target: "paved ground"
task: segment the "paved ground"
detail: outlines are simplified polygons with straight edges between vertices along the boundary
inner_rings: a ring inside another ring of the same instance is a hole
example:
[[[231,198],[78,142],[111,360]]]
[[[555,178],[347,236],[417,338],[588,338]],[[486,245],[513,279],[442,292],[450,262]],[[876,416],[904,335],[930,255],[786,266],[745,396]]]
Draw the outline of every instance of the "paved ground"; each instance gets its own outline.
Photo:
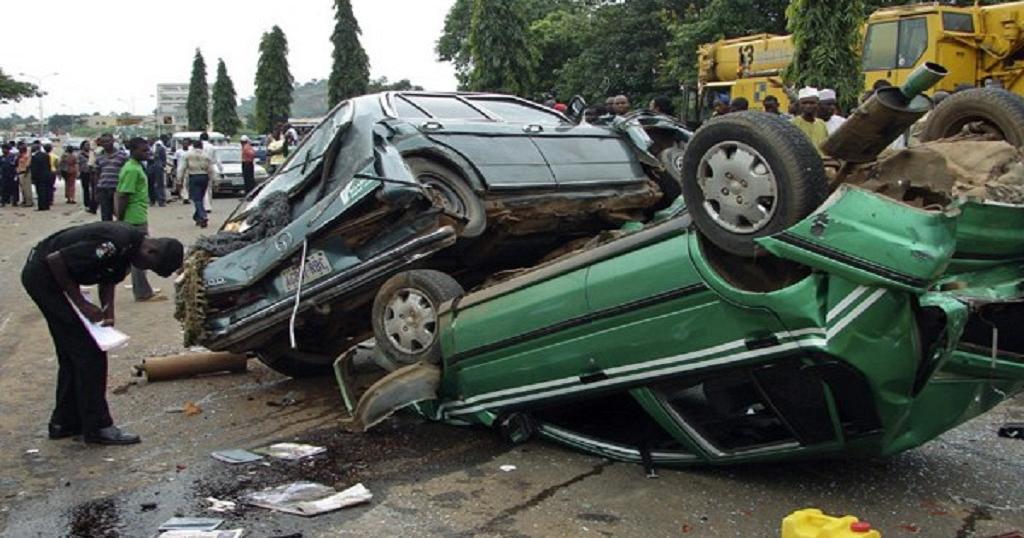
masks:
[[[0,531],[5,536],[150,536],[161,522],[174,515],[216,516],[205,510],[207,497],[234,500],[247,491],[303,478],[343,487],[362,481],[376,496],[370,505],[310,519],[247,508],[226,516],[228,527],[245,527],[252,536],[393,536],[777,536],[781,517],[795,509],[812,505],[834,513],[855,513],[873,522],[887,536],[986,537],[1024,528],[1024,486],[1020,479],[1024,442],[997,438],[994,431],[1003,421],[1024,415],[1024,401],[1013,401],[919,449],[885,461],[815,462],[660,472],[659,479],[646,479],[638,466],[604,461],[539,441],[515,448],[503,445],[491,432],[428,423],[406,414],[367,435],[345,434],[338,427],[341,402],[332,380],[293,381],[253,364],[248,373],[153,384],[134,384],[129,368],[146,356],[180,351],[180,330],[171,316],[172,303],[134,304],[127,289],[119,289],[118,326],[133,337],[129,346],[110,357],[110,401],[118,422],[143,435],[144,443],[131,447],[90,448],[75,440],[48,441],[44,431],[54,387],[55,358],[43,320],[20,287],[18,275],[28,248],[51,231],[95,218],[74,206],[58,205],[49,213],[0,208],[0,424]],[[211,450],[236,447],[254,448],[280,440],[299,440],[329,447],[327,454],[304,462],[227,466],[208,457]],[[187,207],[177,204],[153,210],[152,231],[191,241],[196,235]],[[198,402],[204,412],[192,417],[165,412],[188,401]],[[302,401],[289,407],[267,406],[290,392]],[[217,199],[215,217],[224,218],[234,203]],[[169,291],[171,282],[154,277],[155,284]],[[517,466],[511,473],[498,469],[505,463]]]

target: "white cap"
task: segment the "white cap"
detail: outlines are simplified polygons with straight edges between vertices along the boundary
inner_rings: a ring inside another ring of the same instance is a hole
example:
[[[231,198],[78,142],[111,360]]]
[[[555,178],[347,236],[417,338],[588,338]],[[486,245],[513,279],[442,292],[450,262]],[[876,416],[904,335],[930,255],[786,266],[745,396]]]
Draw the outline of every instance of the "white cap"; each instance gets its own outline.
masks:
[[[819,99],[823,101],[837,101],[837,95],[835,91],[831,89],[822,89],[819,93]]]
[[[246,135],[242,135],[240,139],[241,142],[249,142],[250,140],[248,136]]]
[[[811,87],[805,87],[800,89],[798,93],[798,100],[802,100],[812,98],[819,99],[819,92],[817,88]]]

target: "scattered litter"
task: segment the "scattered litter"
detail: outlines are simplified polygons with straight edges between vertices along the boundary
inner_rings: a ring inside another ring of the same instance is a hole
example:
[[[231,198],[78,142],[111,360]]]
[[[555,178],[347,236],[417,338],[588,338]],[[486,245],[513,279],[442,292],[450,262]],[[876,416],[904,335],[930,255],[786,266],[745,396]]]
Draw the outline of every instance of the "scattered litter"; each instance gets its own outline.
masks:
[[[226,450],[216,451],[211,453],[211,457],[220,461],[227,463],[234,464],[249,463],[263,459],[263,456],[243,449],[230,449]]]
[[[218,353],[203,351],[186,353],[172,356],[146,358],[141,364],[133,366],[134,375],[140,377],[144,374],[148,382],[178,379],[199,375],[224,372],[241,373],[247,370],[248,356],[224,352]]]
[[[1000,437],[1017,439],[1024,439],[1024,423],[1007,423],[998,429],[998,434]]]
[[[160,532],[171,531],[212,531],[217,529],[224,521],[223,519],[211,518],[181,517],[172,517],[157,528]]]
[[[304,516],[313,516],[351,506],[369,502],[373,495],[367,488],[360,483],[340,492],[331,487],[316,483],[301,481],[251,493],[244,497],[244,502],[251,505],[277,511]]]
[[[29,449],[25,451],[25,453],[30,455],[33,454],[37,454],[41,451],[38,449]]]
[[[206,509],[210,511],[223,513],[228,512],[233,512],[236,508],[236,502],[222,500],[212,497],[208,497],[204,500],[212,504]]]
[[[194,531],[189,530],[175,531],[170,531],[161,533],[158,538],[240,538],[245,530],[242,529],[234,529],[230,530]]]
[[[146,512],[151,511],[156,509],[158,505],[156,502],[146,502],[140,504],[140,508],[142,512]]]
[[[511,472],[516,470],[518,466],[514,465],[507,464],[505,465],[500,465],[499,469],[504,472]]]
[[[258,450],[257,451],[271,457],[287,460],[296,460],[326,452],[326,448],[303,444],[295,443],[278,443]]]
[[[175,407],[171,407],[165,408],[165,413],[172,414],[179,413],[183,413],[184,411],[184,407],[182,406],[179,406]]]
[[[182,413],[187,416],[194,416],[199,414],[203,411],[201,407],[197,404],[193,402],[189,401],[184,404]]]
[[[114,458],[106,457],[102,459],[104,460],[102,461],[108,462],[112,462],[116,461]]]
[[[286,407],[301,402],[303,398],[295,391],[290,391],[278,400],[273,400],[265,402],[268,406],[279,407]]]

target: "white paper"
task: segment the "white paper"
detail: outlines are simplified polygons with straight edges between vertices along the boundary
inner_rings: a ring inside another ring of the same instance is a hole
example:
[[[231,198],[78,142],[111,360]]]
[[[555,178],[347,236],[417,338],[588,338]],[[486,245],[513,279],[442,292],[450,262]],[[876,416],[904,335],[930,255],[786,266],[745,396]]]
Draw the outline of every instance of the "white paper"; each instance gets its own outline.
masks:
[[[249,494],[245,499],[246,503],[251,505],[291,514],[309,517],[368,502],[373,498],[372,493],[361,483],[339,492],[328,486],[309,482],[298,482]]]
[[[278,443],[262,449],[257,449],[256,451],[278,459],[291,460],[296,460],[326,452],[326,448],[303,444],[295,443]]]
[[[243,534],[243,529],[234,529],[230,530],[196,531],[187,530],[183,531],[179,530],[171,531],[166,531],[160,534],[158,538],[240,538]]]
[[[108,351],[119,348],[125,345],[129,338],[126,334],[110,326],[104,326],[99,323],[92,322],[86,318],[75,304],[68,298],[69,303],[84,325],[98,346],[103,351]],[[87,301],[90,301],[89,293],[83,292],[83,295]]]

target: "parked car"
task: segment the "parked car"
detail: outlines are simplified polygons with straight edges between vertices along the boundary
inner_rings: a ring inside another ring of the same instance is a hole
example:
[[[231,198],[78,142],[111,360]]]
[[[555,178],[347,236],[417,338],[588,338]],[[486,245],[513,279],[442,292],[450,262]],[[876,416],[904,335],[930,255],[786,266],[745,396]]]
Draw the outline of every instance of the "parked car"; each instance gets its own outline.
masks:
[[[689,140],[683,157],[685,210],[666,220],[633,225],[624,236],[597,242],[474,291],[438,269],[405,268],[379,286],[371,312],[376,336],[372,354],[391,369],[359,397],[353,361],[362,348],[354,348],[337,363],[338,376],[357,430],[371,427],[396,409],[410,404],[425,416],[455,424],[493,427],[516,443],[539,435],[607,458],[661,465],[743,462],[833,456],[882,457],[915,447],[987,410],[1024,389],[1024,233],[1024,205],[965,199],[946,191],[945,206],[911,207],[897,191],[895,199],[844,183],[822,201],[828,179],[817,151],[794,126],[775,116],[750,111],[711,120]],[[711,234],[694,225],[697,210],[719,231]],[[1020,155],[1003,142],[980,142],[1006,146],[1011,169],[1020,166]],[[1024,106],[1018,107],[1014,121],[1024,121]],[[748,241],[766,252],[750,252]]]
[[[391,92],[354,98],[339,105],[294,150],[279,171],[251,195],[215,238],[199,244],[187,261],[186,277],[179,291],[179,317],[185,324],[186,340],[212,349],[252,352],[274,369],[296,376],[326,373],[340,352],[374,334],[369,312],[381,283],[401,271],[420,267],[444,271],[467,290],[482,284],[497,272],[534,265],[572,242],[642,219],[669,205],[681,192],[678,176],[659,161],[659,156],[670,163],[691,134],[669,118],[638,115],[605,127],[578,124],[558,112],[515,97],[491,94]]]
[[[214,195],[223,194],[235,195],[245,193],[245,186],[242,174],[242,162],[241,149],[237,146],[217,146],[214,150],[221,165],[222,171],[214,181],[212,191]],[[257,185],[268,178],[267,170],[262,165],[254,164],[254,178]]]

